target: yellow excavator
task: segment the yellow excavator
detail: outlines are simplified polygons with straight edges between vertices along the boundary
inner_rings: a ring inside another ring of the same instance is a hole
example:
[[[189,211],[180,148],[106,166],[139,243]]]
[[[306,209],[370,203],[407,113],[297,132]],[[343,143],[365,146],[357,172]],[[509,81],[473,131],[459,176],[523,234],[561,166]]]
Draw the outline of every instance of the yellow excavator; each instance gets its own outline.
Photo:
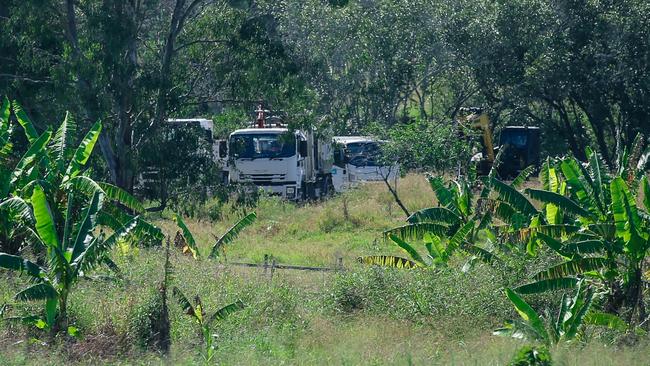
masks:
[[[522,170],[531,165],[538,166],[540,154],[540,127],[522,126],[506,126],[501,130],[499,142],[499,146],[494,146],[494,142],[491,123],[489,116],[482,108],[471,107],[473,108],[461,108],[457,116],[458,123],[466,129],[475,130],[480,130],[482,135],[482,151],[474,154],[471,161],[477,165],[477,171],[479,175],[487,175],[491,169],[495,161],[497,151],[503,149],[500,163],[497,167],[497,171],[502,179],[514,177]]]

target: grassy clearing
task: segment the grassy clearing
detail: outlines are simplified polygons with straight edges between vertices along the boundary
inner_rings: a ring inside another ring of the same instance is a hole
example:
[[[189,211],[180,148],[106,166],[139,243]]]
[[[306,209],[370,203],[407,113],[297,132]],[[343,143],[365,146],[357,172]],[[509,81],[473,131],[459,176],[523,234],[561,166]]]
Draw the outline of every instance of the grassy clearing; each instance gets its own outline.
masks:
[[[528,277],[547,264],[511,258],[512,271],[481,265],[466,274],[459,270],[464,263],[460,258],[452,260],[450,268],[433,271],[403,271],[362,267],[354,262],[356,255],[398,253],[395,246],[381,240],[381,231],[401,223],[405,219],[381,184],[369,184],[346,195],[322,203],[300,206],[265,197],[257,209],[260,220],[227,249],[228,261],[261,261],[265,253],[274,255],[279,262],[309,265],[331,265],[336,255],[343,255],[347,270],[343,272],[276,271],[272,279],[259,269],[224,266],[215,261],[194,260],[175,251],[172,258],[174,269],[173,285],[179,286],[188,297],[200,294],[207,309],[214,309],[240,298],[249,306],[217,326],[218,360],[224,364],[342,364],[403,364],[502,365],[508,362],[522,342],[492,336],[491,331],[505,320],[516,316],[501,289]],[[162,277],[164,255],[160,248],[116,248],[113,257],[124,273],[121,280],[81,281],[70,299],[70,316],[83,335],[80,340],[54,339],[21,326],[0,321],[0,365],[24,364],[55,365],[66,363],[162,364],[160,356],[138,346],[143,329],[142,324]],[[622,346],[621,336],[590,331],[588,344],[565,345],[551,350],[558,365],[648,365],[650,350],[647,335],[629,347]],[[170,300],[172,339],[171,363],[185,365],[200,363],[197,328],[176,303]],[[403,199],[411,210],[429,206],[434,198],[423,177],[409,176],[400,183]],[[205,253],[212,241],[211,235],[223,232],[238,216],[228,211],[222,222],[214,224],[206,220],[186,219],[187,223]],[[8,302],[27,279],[2,272],[0,303]],[[155,220],[169,235],[177,231],[169,213],[164,213]],[[531,300],[535,306],[557,302],[556,298],[539,296]],[[42,305],[26,304],[36,311]],[[347,205],[348,219],[343,212]]]
[[[235,244],[226,249],[228,259],[234,261],[247,261],[262,263],[265,254],[273,255],[279,263],[319,266],[332,266],[337,256],[342,256],[345,264],[353,262],[357,256],[382,253],[395,253],[395,245],[384,243],[381,235],[382,231],[400,224],[404,221],[404,215],[394,202],[382,181],[367,184],[353,191],[323,202],[298,205],[272,197],[262,199],[256,210],[259,219],[253,226],[245,230]],[[240,212],[234,212],[226,206],[223,210],[223,220],[215,223],[205,219],[185,219],[186,224],[192,232],[203,252],[207,253],[214,240],[213,235],[220,235],[239,218]],[[411,175],[399,181],[399,189],[405,203],[411,211],[430,206],[434,201],[434,197],[425,179],[421,176]],[[153,221],[167,233],[173,235],[177,229],[170,212],[165,212]]]

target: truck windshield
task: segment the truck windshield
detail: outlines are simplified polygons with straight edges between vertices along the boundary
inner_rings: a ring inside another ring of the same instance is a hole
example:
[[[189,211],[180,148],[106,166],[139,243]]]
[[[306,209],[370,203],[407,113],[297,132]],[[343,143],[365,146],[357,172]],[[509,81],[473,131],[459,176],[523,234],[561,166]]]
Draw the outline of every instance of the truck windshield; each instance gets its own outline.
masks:
[[[231,157],[248,159],[267,158],[282,158],[294,156],[296,153],[296,139],[294,135],[290,133],[276,134],[258,134],[241,134],[231,136],[229,152]]]
[[[515,147],[519,149],[523,149],[526,148],[527,142],[527,132],[524,130],[503,130],[500,141],[503,146],[507,144]]]
[[[350,143],[346,145],[346,158],[347,162],[357,167],[368,166],[379,166],[378,160],[381,160],[381,150],[379,142],[372,141],[366,142]]]

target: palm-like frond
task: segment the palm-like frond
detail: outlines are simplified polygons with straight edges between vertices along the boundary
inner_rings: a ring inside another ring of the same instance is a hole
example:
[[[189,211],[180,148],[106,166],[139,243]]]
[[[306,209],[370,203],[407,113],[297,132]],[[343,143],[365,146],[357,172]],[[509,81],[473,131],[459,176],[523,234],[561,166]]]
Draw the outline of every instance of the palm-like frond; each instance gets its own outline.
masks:
[[[72,260],[76,259],[77,256],[84,251],[87,245],[89,245],[93,237],[93,231],[96,227],[97,217],[98,212],[101,210],[103,203],[103,194],[97,191],[93,196],[88,207],[84,209],[85,213],[83,220],[77,231],[77,235],[75,240],[71,246],[72,248]],[[68,245],[66,242],[64,245]]]
[[[448,208],[453,211],[458,211],[459,209],[457,206],[454,195],[449,189],[445,186],[441,177],[428,176],[427,178],[437,198],[439,204],[444,207]]]
[[[28,168],[42,156],[45,152],[45,146],[49,141],[52,134],[50,130],[47,130],[41,135],[36,138],[29,148],[21,158],[12,173],[10,184],[11,186],[15,186],[16,182],[20,179]]]
[[[426,267],[430,264],[424,260],[417,250],[408,243],[393,234],[389,234],[389,238],[394,242],[401,248],[408,253],[412,260],[416,262],[420,266]]]
[[[54,159],[61,170],[64,168],[63,163],[66,159],[67,152],[73,141],[76,131],[76,124],[73,116],[67,111],[64,120],[55,134],[51,142],[52,150],[52,154],[54,155]]]
[[[11,113],[9,100],[6,96],[4,97],[3,98],[2,103],[0,107],[0,129],[4,130],[9,123],[10,113]]]
[[[17,101],[13,101],[13,108],[14,114],[16,118],[21,125],[30,144],[33,144],[37,140],[39,136],[32,122]]]
[[[526,217],[522,214],[518,212],[509,204],[505,202],[499,201],[495,201],[491,213],[497,218],[510,225],[512,229],[518,229],[523,227],[528,221]]]
[[[32,212],[29,206],[25,200],[18,196],[8,198],[0,203],[0,210],[8,210],[16,215],[22,222],[33,223],[34,219]]]
[[[516,310],[521,317],[535,332],[541,340],[548,341],[549,337],[548,333],[540,317],[536,311],[527,303],[521,298],[513,291],[507,288],[505,290],[506,295],[510,300],[513,304]]]
[[[402,269],[410,269],[414,268],[418,266],[416,262],[400,257],[396,256],[378,255],[373,256],[368,256],[358,257],[358,261],[363,264]]]
[[[541,225],[539,226],[529,227],[518,230],[518,240],[522,242],[526,242],[534,235],[538,233],[542,233],[554,238],[560,238],[572,235],[576,233],[581,229],[579,226],[571,225]]]
[[[534,172],[535,171],[535,167],[534,165],[530,165],[522,170],[517,176],[511,183],[510,185],[515,189],[519,189]]]
[[[602,156],[595,151],[591,151],[587,148],[587,155],[589,163],[588,170],[594,184],[594,192],[598,200],[604,205],[607,201],[607,191],[606,189],[610,182],[608,171],[609,169]]]
[[[562,210],[585,218],[595,219],[593,214],[589,211],[584,209],[571,199],[560,194],[553,192],[544,190],[530,189],[526,189],[525,192],[531,198],[546,204],[553,204],[557,206]]]
[[[579,329],[583,324],[583,320],[589,311],[590,310],[594,295],[594,290],[589,286],[585,287],[579,286],[578,294],[576,296],[571,310],[572,316],[566,321],[564,326],[565,330],[564,336],[568,339],[573,339],[577,334]]]
[[[587,179],[591,179],[583,173],[583,169],[580,163],[574,158],[567,158],[562,161],[560,167],[571,191],[577,199],[581,206],[596,209],[600,214],[604,214],[602,208],[598,206],[596,201],[593,196],[593,190]]]
[[[182,292],[181,290],[176,287],[173,287],[173,291],[172,293],[174,297],[178,302],[182,309],[185,314],[192,316],[196,318],[197,314],[194,308],[190,302],[187,298]]]
[[[563,243],[551,236],[547,235],[543,233],[537,233],[536,236],[537,239],[545,243],[547,246],[560,255],[567,258],[571,258],[571,253],[567,253],[564,248]]]
[[[496,262],[502,262],[502,260],[495,254],[487,250],[482,248],[475,245],[464,245],[461,249],[473,255],[477,258],[483,262],[488,264],[492,264]]]
[[[450,256],[455,249],[460,247],[471,234],[473,230],[475,225],[475,221],[469,221],[458,230],[454,234],[449,240],[447,247],[447,251]]]
[[[0,253],[0,268],[2,268],[24,272],[36,278],[42,278],[45,274],[45,270],[38,265],[22,257],[8,254],[4,253]]]
[[[119,203],[139,214],[141,214],[145,212],[144,206],[140,203],[138,199],[133,196],[126,191],[116,186],[103,182],[97,183],[102,189],[106,197]]]
[[[513,290],[521,294],[528,294],[539,293],[554,290],[562,289],[575,288],[578,283],[578,279],[571,277],[563,277],[557,278],[546,279],[523,285],[516,288]]]
[[[71,160],[66,170],[64,181],[64,183],[68,180],[77,176],[80,172],[81,167],[85,165],[91,154],[97,141],[102,129],[102,125],[100,121],[97,121],[91,128],[82,140],[80,144],[75,151]]]
[[[450,228],[445,225],[434,223],[424,222],[426,223],[417,223],[404,225],[388,230],[384,232],[384,237],[388,238],[391,234],[404,240],[413,239],[418,240],[423,238],[426,234],[439,236],[446,235]]]
[[[44,282],[33,285],[15,294],[14,299],[21,301],[30,301],[37,300],[52,299],[57,297],[57,291],[53,288],[51,284]]]
[[[218,310],[209,317],[207,324],[208,325],[215,321],[220,321],[224,319],[228,316],[236,312],[245,308],[245,304],[240,300],[225,306]]]
[[[495,178],[487,178],[486,181],[498,195],[501,200],[509,204],[512,208],[528,217],[538,214],[537,210],[535,208],[526,197],[514,188],[506,184]]]
[[[139,217],[134,217],[123,225],[115,230],[112,234],[105,239],[101,238],[95,238],[90,244],[86,246],[85,250],[77,256],[71,266],[76,272],[88,270],[94,268],[102,263],[101,259],[106,255],[111,248],[113,248],[118,241],[128,236],[138,223]]]
[[[649,182],[648,177],[647,175],[642,178],[643,203],[645,207],[647,209],[646,210],[650,211],[650,180]]]
[[[177,224],[181,229],[183,231],[183,235],[186,241],[186,243],[194,258],[196,258],[200,256],[195,240],[191,232],[184,222],[179,214],[175,214],[174,219]]]
[[[255,212],[251,212],[236,223],[230,228],[220,237],[217,240],[213,246],[209,257],[214,257],[218,255],[218,251],[224,246],[232,242],[239,234],[242,230],[251,225],[255,222],[257,216]]]
[[[407,220],[410,223],[418,223],[429,222],[445,224],[445,225],[452,226],[460,223],[462,219],[459,215],[452,211],[444,207],[432,207],[423,209],[412,214]]]
[[[581,255],[599,253],[605,250],[605,245],[603,241],[599,240],[583,240],[574,242],[566,243],[562,249],[565,253]]]
[[[33,208],[36,225],[36,230],[44,243],[50,248],[55,247],[59,247],[59,242],[56,231],[53,216],[43,190],[39,185],[35,185],[32,194],[31,201]]]
[[[630,192],[624,180],[620,176],[611,181],[610,187],[612,203],[612,208],[616,229],[616,235],[622,238],[626,241],[630,240],[633,228],[639,228],[641,223],[636,205],[636,201],[634,197]]]
[[[626,331],[628,328],[628,324],[623,320],[619,317],[613,314],[595,311],[591,311],[584,317],[583,322],[590,325],[602,326],[620,331]]]
[[[607,259],[600,257],[592,257],[588,258],[580,258],[568,261],[549,268],[533,276],[536,280],[560,278],[574,275],[581,274],[602,268],[607,264]]]

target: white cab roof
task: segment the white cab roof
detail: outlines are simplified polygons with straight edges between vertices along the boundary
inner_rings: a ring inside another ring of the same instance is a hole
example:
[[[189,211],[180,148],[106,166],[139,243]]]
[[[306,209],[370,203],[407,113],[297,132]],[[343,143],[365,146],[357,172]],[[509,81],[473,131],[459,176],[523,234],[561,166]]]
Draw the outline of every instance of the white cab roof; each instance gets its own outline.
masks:
[[[288,130],[289,129],[280,127],[278,128],[253,128],[239,129],[234,131],[231,135],[244,134],[279,134],[284,133],[288,131]]]
[[[199,118],[190,118],[188,119],[169,119],[168,118],[167,123],[172,124],[180,124],[199,123],[199,124],[202,128],[206,130],[213,131],[213,121],[209,119]]]
[[[370,142],[377,141],[371,137],[367,136],[334,136],[333,139],[335,142],[345,144],[351,143],[366,142]]]

